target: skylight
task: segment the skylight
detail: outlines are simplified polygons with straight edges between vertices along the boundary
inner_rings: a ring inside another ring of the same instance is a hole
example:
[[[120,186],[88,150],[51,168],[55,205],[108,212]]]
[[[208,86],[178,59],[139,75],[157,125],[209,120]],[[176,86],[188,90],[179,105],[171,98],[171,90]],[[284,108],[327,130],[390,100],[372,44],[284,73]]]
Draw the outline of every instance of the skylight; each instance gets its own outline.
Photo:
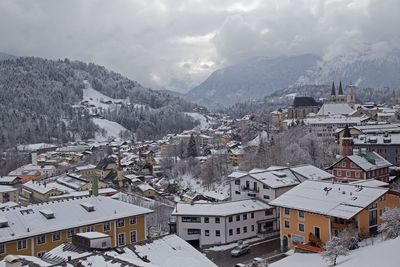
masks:
[[[94,205],[90,203],[86,202],[80,204],[86,211],[91,212],[95,210]]]

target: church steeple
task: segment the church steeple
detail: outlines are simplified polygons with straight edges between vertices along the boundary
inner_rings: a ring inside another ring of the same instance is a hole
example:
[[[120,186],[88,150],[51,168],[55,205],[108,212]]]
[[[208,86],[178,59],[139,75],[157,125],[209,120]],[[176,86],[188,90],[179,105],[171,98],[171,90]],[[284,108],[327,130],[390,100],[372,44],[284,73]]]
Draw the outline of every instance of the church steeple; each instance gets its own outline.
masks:
[[[332,85],[331,96],[335,96],[336,95],[336,91],[334,82],[332,82]]]
[[[338,95],[344,95],[342,87],[342,84],[340,80]]]

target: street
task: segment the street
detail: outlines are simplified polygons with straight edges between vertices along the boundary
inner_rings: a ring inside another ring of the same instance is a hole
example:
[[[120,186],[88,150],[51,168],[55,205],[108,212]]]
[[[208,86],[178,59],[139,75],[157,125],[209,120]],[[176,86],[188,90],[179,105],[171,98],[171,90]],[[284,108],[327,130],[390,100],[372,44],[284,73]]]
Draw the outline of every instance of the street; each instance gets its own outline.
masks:
[[[231,249],[223,251],[205,251],[207,257],[220,267],[232,267],[238,263],[247,263],[251,262],[253,258],[258,257],[266,258],[280,253],[280,242],[279,237],[273,239],[260,241],[250,245],[250,253],[237,257],[232,257],[230,254]]]

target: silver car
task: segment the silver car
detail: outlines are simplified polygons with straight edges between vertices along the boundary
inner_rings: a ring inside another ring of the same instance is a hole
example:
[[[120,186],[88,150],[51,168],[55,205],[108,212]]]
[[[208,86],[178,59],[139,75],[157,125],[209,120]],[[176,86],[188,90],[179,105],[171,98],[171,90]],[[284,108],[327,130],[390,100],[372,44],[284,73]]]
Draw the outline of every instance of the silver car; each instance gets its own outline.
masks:
[[[250,249],[248,244],[241,244],[235,247],[235,248],[231,250],[231,255],[235,257],[238,256],[245,254],[250,252]]]

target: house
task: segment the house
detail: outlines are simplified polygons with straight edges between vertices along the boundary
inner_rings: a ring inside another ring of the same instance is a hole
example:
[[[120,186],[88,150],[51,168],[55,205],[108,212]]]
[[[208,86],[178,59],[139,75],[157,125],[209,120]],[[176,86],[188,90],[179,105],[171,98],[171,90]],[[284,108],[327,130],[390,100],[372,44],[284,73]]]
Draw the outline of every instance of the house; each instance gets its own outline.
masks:
[[[279,196],[292,188],[300,182],[294,173],[288,168],[281,167],[272,170],[260,169],[254,169],[248,172],[234,172],[228,176],[229,180],[231,200],[239,200],[253,198],[257,198],[267,202]]]
[[[37,256],[42,256],[45,252],[49,251],[66,242],[71,242],[73,235],[77,233],[98,231],[97,232],[105,233],[111,237],[111,247],[125,246],[133,242],[145,240],[146,236],[145,215],[151,213],[151,210],[116,200],[110,198],[98,196],[84,197],[72,199],[55,201],[24,207],[8,209],[0,211],[0,258],[10,254]]]
[[[14,176],[1,176],[0,179],[0,185],[9,185],[11,186],[21,183],[21,178]]]
[[[116,170],[117,166],[116,160],[115,159],[111,157],[109,157],[102,159],[96,166],[96,173],[99,173],[99,176],[100,180],[105,180],[106,177]]]
[[[157,192],[153,187],[146,183],[141,183],[136,186],[139,191],[146,197],[150,198],[154,198],[157,194]]]
[[[233,148],[228,149],[228,159],[229,163],[233,166],[239,166],[240,163],[245,153],[244,149],[240,146],[239,147]]]
[[[38,266],[66,266],[75,267],[88,266],[99,267],[103,266],[124,267],[128,266],[135,267],[211,267],[218,267],[214,263],[198,250],[176,235],[165,235],[143,241],[139,241],[130,245],[119,247],[118,251],[109,248],[100,250],[93,250],[84,246],[77,242],[63,244],[44,254],[41,258],[29,256],[13,255],[7,256],[0,264],[6,264],[20,264],[19,267]],[[107,236],[94,232],[88,236],[101,240],[103,239],[107,240]]]
[[[312,113],[316,114],[319,110],[320,106],[315,100],[313,97],[295,97],[293,101],[293,102],[292,106],[288,108],[287,117],[289,119],[301,119],[305,118],[311,113]]]
[[[237,201],[210,203],[194,203],[190,204],[184,203],[177,203],[172,215],[175,219],[173,226],[176,230],[177,235],[191,244],[197,247],[229,243],[248,238],[254,237],[260,234],[272,233],[278,229],[276,210],[264,202],[259,200],[251,199]]]
[[[356,151],[356,154],[347,156],[340,159],[328,168],[331,169],[336,181],[345,182],[349,182],[359,180],[375,179],[380,180],[384,182],[389,182],[389,167],[393,165],[386,160],[376,152]]]
[[[400,194],[383,187],[369,187],[360,185],[352,184],[335,183],[322,181],[305,181],[269,203],[271,205],[279,208],[280,216],[280,234],[282,247],[287,247],[292,248],[296,247],[303,249],[305,244],[318,248],[313,251],[320,251],[324,244],[346,227],[351,227],[357,230],[361,236],[365,237],[377,233],[378,225],[382,223],[380,217],[384,211],[388,208],[400,207]]]
[[[87,178],[91,178],[95,176],[99,177],[99,172],[97,171],[96,166],[92,164],[88,164],[88,165],[79,166],[75,168],[77,173],[81,175],[83,177]]]
[[[6,203],[12,201],[10,202],[18,203],[19,201],[19,193],[17,188],[10,186],[4,185],[0,185],[0,203]]]
[[[31,201],[36,201],[45,202],[49,200],[53,196],[58,196],[75,190],[70,188],[56,182],[36,181],[30,181],[22,184],[21,191],[22,196]]]

